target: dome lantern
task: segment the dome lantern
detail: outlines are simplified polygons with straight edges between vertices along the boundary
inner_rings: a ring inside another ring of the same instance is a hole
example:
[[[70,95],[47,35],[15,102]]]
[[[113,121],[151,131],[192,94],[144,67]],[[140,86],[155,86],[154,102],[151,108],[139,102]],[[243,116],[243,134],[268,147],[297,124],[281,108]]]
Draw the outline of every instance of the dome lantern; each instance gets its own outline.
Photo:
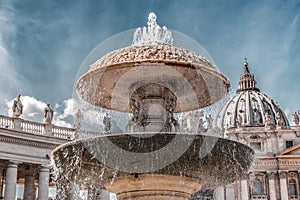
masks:
[[[244,61],[244,73],[240,76],[240,80],[238,86],[239,84],[239,90],[238,88],[237,93],[241,91],[248,90],[255,90],[259,91],[259,89],[255,87],[257,82],[255,80],[254,75],[250,73],[248,66],[247,58],[245,58]]]

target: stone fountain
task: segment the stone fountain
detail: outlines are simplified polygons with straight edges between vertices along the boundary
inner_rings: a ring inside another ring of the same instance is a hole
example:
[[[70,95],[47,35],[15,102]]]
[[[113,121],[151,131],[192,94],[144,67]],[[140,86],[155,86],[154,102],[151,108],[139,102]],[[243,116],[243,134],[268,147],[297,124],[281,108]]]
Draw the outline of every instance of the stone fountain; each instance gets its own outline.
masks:
[[[58,147],[52,153],[57,182],[57,191],[58,199],[73,199],[75,194],[70,194],[71,188],[91,188],[95,190],[104,189],[116,194],[119,200],[132,199],[142,200],[163,199],[178,200],[187,199],[194,193],[201,189],[209,189],[232,182],[244,176],[252,162],[254,153],[252,149],[242,144],[207,134],[182,132],[178,122],[173,115],[177,113],[191,111],[210,106],[226,96],[229,88],[229,81],[208,59],[195,52],[174,46],[172,34],[165,26],[161,28],[156,22],[156,15],[150,12],[148,20],[148,27],[139,28],[134,32],[132,45],[110,52],[91,65],[89,71],[80,77],[77,83],[77,90],[80,97],[85,101],[95,106],[110,110],[131,113],[132,117],[126,128],[127,133],[119,134],[107,134],[87,139],[76,140]],[[211,132],[220,131],[218,128]]]

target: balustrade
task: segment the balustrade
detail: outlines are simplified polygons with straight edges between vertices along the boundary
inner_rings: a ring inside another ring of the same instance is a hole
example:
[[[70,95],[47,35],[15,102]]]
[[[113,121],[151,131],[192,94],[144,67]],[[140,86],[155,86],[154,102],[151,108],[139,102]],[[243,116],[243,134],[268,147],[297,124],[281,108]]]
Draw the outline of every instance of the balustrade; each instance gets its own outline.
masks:
[[[4,116],[0,115],[0,128],[8,129],[12,130],[16,130],[25,132],[37,135],[43,135],[52,136],[57,138],[68,139],[74,139],[75,135],[75,129],[73,128],[61,127],[53,125],[50,125],[42,123],[25,120],[20,118],[16,118]],[[49,129],[51,133],[49,133],[45,130]],[[20,127],[16,127],[19,126],[19,122],[20,123]]]
[[[14,128],[13,123],[13,118],[12,118],[5,116],[1,116],[0,114],[0,128],[5,128],[12,129]]]

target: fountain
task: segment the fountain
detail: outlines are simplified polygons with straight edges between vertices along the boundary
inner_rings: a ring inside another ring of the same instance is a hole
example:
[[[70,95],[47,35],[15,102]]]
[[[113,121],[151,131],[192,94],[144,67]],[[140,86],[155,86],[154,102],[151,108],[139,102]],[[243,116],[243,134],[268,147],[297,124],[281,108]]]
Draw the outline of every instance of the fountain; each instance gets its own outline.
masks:
[[[203,108],[213,104],[226,96],[229,86],[229,81],[211,62],[201,55],[192,51],[174,46],[172,32],[165,27],[160,27],[156,22],[156,17],[155,13],[149,13],[148,27],[139,28],[134,32],[132,45],[127,47],[115,50],[110,52],[91,65],[89,71],[80,77],[76,85],[79,96],[86,102],[98,107],[133,114],[126,128],[127,133],[117,134],[106,134],[87,139],[80,139],[60,146],[51,153],[57,182],[57,199],[75,199],[78,194],[78,188],[89,188],[93,190],[105,189],[116,194],[119,200],[131,199],[144,200],[165,199],[180,200],[187,199],[194,193],[201,189],[210,189],[233,182],[244,176],[253,160],[254,151],[247,146],[237,142],[224,139],[208,133],[221,132],[216,128],[205,133],[185,133],[179,126],[178,120],[174,118],[175,113],[185,112]],[[90,195],[89,199],[97,199]],[[77,188],[77,192],[74,192],[73,188]]]

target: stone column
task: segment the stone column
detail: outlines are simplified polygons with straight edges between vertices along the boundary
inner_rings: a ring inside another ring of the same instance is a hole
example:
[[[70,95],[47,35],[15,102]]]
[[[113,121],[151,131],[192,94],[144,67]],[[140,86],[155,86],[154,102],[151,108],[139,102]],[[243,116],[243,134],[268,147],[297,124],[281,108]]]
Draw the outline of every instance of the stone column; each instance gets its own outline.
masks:
[[[224,186],[223,188],[223,186],[220,186],[216,188],[215,190],[215,194],[214,197],[215,195],[215,200],[225,200]]]
[[[277,200],[276,195],[275,179],[276,173],[274,172],[267,172],[268,179],[269,185],[269,194],[270,200]]]
[[[26,170],[25,183],[24,187],[23,200],[33,200],[35,197],[35,172],[32,166],[31,166],[27,169]]]
[[[241,180],[241,200],[249,200],[249,197],[248,184],[247,180],[243,179],[245,180]]]
[[[2,196],[3,192],[3,186],[2,188],[3,184],[3,177],[4,179],[3,175],[3,171],[5,170],[1,169],[0,170],[0,197],[3,198]]]
[[[47,166],[41,166],[39,174],[39,178],[38,195],[38,200],[48,200],[49,192],[49,167]]]
[[[287,181],[286,177],[287,175],[287,171],[279,171],[280,185],[280,190],[281,200],[288,200],[288,196]]]
[[[73,182],[71,182],[69,186],[70,187],[69,192],[69,199],[71,200],[80,199],[80,189],[78,185],[79,184],[77,184]]]
[[[15,200],[16,196],[16,188],[17,180],[18,164],[13,162],[9,162],[7,166],[5,186],[4,199],[7,200]]]

